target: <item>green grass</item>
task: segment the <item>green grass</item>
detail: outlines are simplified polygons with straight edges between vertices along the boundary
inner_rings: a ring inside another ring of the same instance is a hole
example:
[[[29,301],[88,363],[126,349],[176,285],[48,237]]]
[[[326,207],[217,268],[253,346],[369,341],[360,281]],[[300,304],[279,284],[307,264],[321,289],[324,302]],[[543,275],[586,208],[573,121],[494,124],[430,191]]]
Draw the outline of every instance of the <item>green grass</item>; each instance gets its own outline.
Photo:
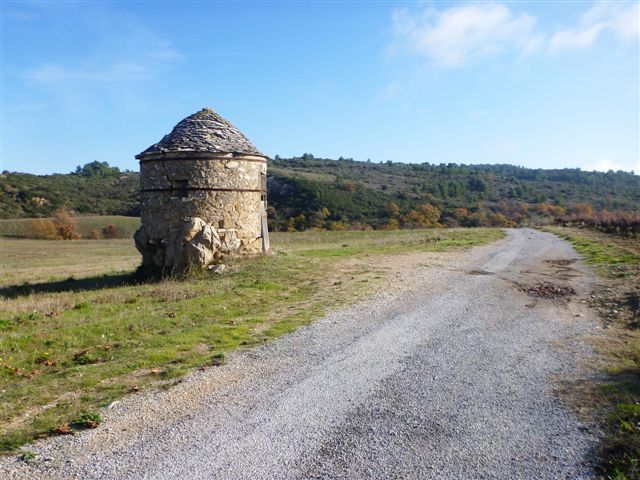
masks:
[[[83,238],[88,236],[92,230],[96,230],[101,231],[103,227],[112,224],[117,226],[123,237],[131,238],[133,234],[139,227],[140,221],[139,217],[113,216],[84,216],[74,217],[77,222],[77,229]],[[30,224],[33,219],[0,219],[0,236],[27,238],[31,237],[30,230]]]
[[[585,259],[589,263],[597,267],[598,270],[608,276],[618,276],[618,266],[629,266],[640,265],[640,248],[637,243],[637,240],[623,239],[597,232],[590,231],[557,227],[547,227],[546,230],[556,234],[562,238],[569,241],[573,246]]]
[[[3,297],[0,306],[0,450],[7,452],[64,424],[77,425],[101,407],[129,392],[174,381],[195,367],[222,364],[226,352],[259,344],[291,331],[323,314],[328,308],[355,301],[384,280],[384,272],[377,268],[376,257],[405,252],[441,251],[487,243],[504,235],[499,229],[470,229],[462,230],[426,230],[387,232],[310,232],[273,235],[274,256],[234,261],[226,274],[205,273],[187,280],[138,283],[130,273],[140,260],[130,240],[90,241],[61,241],[1,239],[0,293]],[[343,260],[356,258],[357,264]]]
[[[640,297],[640,245],[637,240],[623,238],[583,229],[548,227],[547,230],[569,241],[574,247],[596,270],[607,287],[602,293],[596,292],[593,303],[605,315],[608,334],[596,344],[604,362],[603,370],[607,378],[587,401],[594,404],[602,413],[605,432],[600,448],[603,470],[607,478],[617,480],[640,480],[640,331],[638,327],[638,312],[633,312],[625,299],[631,296]],[[614,316],[610,313],[613,306],[619,314]]]

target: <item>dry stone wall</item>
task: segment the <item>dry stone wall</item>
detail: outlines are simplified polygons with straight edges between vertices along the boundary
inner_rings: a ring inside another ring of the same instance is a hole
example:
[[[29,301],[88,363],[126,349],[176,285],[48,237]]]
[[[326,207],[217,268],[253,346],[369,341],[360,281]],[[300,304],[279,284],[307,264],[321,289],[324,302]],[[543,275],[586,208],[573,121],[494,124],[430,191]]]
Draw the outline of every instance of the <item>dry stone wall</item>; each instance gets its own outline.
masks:
[[[144,159],[141,163],[141,204],[143,232],[136,238],[138,247],[143,255],[143,263],[149,267],[162,269],[168,273],[181,273],[192,267],[204,267],[226,255],[253,255],[263,253],[263,218],[265,214],[265,196],[266,160],[238,156],[201,158],[184,155],[180,158],[156,159]]]

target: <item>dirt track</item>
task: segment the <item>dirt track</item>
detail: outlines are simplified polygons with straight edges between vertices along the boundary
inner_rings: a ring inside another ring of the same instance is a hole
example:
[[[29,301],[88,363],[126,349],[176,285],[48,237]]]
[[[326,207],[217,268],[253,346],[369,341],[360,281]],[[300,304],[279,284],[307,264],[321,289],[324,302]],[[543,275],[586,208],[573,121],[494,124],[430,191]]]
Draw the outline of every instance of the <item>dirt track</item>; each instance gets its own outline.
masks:
[[[0,459],[1,478],[164,479],[309,479],[314,478],[397,479],[527,479],[592,478],[590,452],[597,439],[553,393],[555,380],[579,375],[579,364],[591,353],[581,336],[596,328],[592,315],[577,300],[589,290],[592,278],[569,245],[551,235],[523,229],[510,231],[506,240],[462,254],[405,257],[417,265],[398,273],[393,286],[367,301],[329,316],[268,345],[232,356],[227,365],[199,372],[167,392],[133,395],[109,409],[102,427],[76,436],[57,438],[28,447],[39,455],[30,465],[14,459]]]

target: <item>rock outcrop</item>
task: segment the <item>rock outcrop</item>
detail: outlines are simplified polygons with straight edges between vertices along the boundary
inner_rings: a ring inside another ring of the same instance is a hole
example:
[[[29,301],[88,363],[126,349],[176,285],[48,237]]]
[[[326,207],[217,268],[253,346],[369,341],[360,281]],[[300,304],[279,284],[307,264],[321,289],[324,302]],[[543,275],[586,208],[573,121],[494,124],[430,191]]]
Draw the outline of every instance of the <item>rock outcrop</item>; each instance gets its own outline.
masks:
[[[181,224],[176,224],[167,231],[166,237],[159,240],[152,238],[143,225],[134,235],[136,247],[142,255],[144,268],[153,271],[157,271],[166,276],[184,274],[193,269],[201,269],[221,260],[226,256],[236,253],[240,247],[241,243],[234,231],[219,232],[217,229],[200,218],[185,218]]]

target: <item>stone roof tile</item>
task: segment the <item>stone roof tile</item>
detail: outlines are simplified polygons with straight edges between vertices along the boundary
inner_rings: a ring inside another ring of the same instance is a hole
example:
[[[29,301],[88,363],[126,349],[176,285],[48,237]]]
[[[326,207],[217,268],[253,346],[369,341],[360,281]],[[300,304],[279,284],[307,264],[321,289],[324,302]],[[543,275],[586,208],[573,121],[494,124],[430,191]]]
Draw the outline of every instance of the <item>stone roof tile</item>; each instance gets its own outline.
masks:
[[[142,152],[138,157],[148,154],[165,152],[192,151],[220,153],[238,153],[262,155],[250,141],[234,126],[227,120],[209,108],[204,108],[198,112],[187,117],[178,123],[168,135],[164,136],[162,140]]]

